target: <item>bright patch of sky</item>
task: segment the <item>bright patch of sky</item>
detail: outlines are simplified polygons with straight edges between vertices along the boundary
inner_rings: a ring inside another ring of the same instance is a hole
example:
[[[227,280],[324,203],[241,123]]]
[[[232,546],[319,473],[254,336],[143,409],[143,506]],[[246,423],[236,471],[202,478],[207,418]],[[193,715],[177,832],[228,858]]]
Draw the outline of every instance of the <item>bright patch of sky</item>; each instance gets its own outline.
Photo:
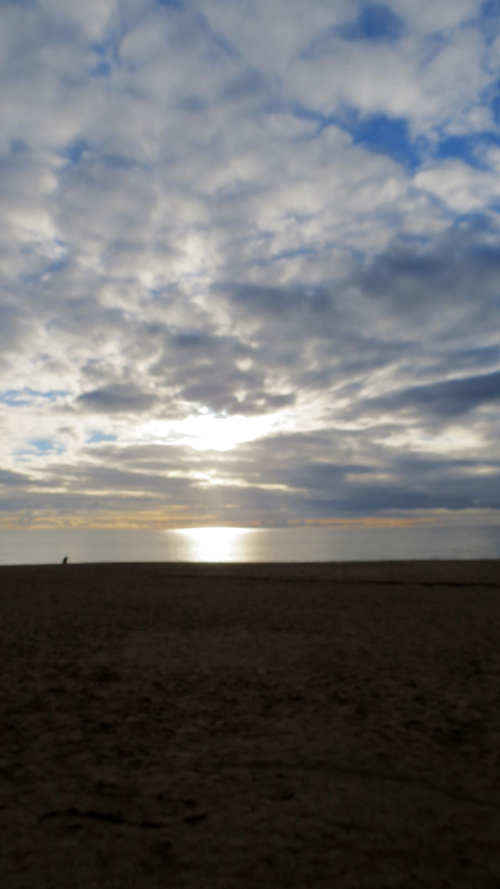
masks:
[[[262,416],[252,417],[238,416],[220,417],[204,414],[190,416],[183,420],[170,422],[159,420],[150,421],[138,430],[138,440],[161,443],[173,443],[179,445],[185,445],[200,451],[212,450],[219,451],[231,450],[240,443],[254,440],[267,434],[274,430],[279,429],[279,421],[272,416]]]
[[[274,521],[278,524],[354,516],[402,516],[418,511],[499,510],[500,502],[498,443],[500,412],[500,4],[493,0],[392,0],[388,3],[314,0],[181,0],[34,0],[0,5],[0,166],[0,516],[3,526],[36,523],[41,515],[95,522],[98,515],[135,516],[196,516],[215,525]]]

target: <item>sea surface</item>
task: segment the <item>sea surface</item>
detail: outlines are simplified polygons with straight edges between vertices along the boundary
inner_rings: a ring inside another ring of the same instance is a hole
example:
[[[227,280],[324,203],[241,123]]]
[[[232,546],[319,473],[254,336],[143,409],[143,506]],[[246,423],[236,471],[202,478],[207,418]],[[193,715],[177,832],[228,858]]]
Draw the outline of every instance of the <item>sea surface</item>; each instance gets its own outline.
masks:
[[[197,528],[178,530],[0,530],[0,564],[47,564],[61,562],[65,556],[71,563],[108,562],[293,562],[368,561],[438,559],[479,559],[500,558],[500,525],[446,527],[428,525],[415,527],[367,528],[340,527],[334,528],[307,527],[251,529],[247,528]]]

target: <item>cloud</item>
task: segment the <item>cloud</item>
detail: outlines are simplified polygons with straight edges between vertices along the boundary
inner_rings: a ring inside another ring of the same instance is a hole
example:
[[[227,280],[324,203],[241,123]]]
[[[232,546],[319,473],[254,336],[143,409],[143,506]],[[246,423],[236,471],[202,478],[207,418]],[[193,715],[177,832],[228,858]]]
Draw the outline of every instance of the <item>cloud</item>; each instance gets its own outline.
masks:
[[[250,68],[243,71],[227,84],[223,92],[223,98],[228,101],[239,101],[259,96],[266,90],[266,80],[262,72],[255,68]]]
[[[30,482],[26,476],[19,473],[15,473],[10,471],[0,470],[0,485],[7,487],[16,487],[20,486],[25,485]]]
[[[431,413],[445,421],[451,418],[465,414],[483,405],[492,404],[500,401],[500,372],[458,379],[422,386],[412,387],[400,392],[375,400],[373,407],[379,410],[386,408],[414,410],[418,413],[422,411]]]
[[[0,464],[9,515],[121,515],[204,516],[215,522],[287,521],[427,509],[497,508],[499,242],[498,6],[473,0],[372,3],[279,0],[144,2],[42,0],[1,6],[0,171]]]
[[[76,400],[87,408],[94,411],[113,412],[142,412],[150,409],[156,400],[154,395],[142,391],[134,384],[112,384],[101,388],[82,393]]]

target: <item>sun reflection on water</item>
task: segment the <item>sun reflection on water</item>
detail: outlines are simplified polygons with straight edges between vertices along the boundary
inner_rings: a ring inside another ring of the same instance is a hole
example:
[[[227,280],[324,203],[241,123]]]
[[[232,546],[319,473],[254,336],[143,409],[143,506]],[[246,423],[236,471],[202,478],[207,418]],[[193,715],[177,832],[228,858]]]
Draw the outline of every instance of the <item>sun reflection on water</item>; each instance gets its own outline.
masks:
[[[229,527],[203,527],[199,528],[179,529],[175,533],[183,536],[184,541],[187,545],[186,561],[212,562],[245,561],[249,542],[248,537],[255,533],[254,529]]]

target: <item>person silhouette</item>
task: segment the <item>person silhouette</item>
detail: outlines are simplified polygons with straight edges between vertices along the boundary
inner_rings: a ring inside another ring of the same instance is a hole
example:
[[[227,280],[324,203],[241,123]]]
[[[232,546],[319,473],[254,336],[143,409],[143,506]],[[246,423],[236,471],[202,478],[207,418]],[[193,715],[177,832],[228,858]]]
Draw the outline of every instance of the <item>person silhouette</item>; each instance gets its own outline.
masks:
[[[62,560],[62,564],[65,565],[66,565],[68,561],[68,557],[66,555]]]

